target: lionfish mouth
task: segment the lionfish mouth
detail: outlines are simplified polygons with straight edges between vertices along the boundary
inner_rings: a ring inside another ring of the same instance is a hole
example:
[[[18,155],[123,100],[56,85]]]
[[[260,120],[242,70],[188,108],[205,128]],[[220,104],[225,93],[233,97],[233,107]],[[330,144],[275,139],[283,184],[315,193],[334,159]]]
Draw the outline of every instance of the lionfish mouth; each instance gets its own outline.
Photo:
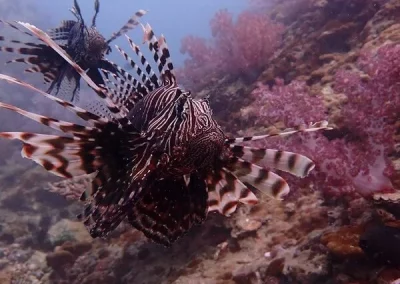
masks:
[[[231,215],[240,203],[251,205],[258,202],[254,189],[279,200],[289,192],[289,186],[285,180],[266,168],[274,168],[301,177],[307,176],[315,165],[309,158],[296,153],[237,145],[243,142],[283,135],[327,129],[327,122],[320,122],[306,126],[258,136],[227,139],[212,118],[207,101],[197,101],[187,95],[183,105],[176,92],[184,93],[178,87],[165,37],[157,38],[149,25],[143,26],[145,40],[159,71],[155,72],[136,44],[128,37],[128,42],[141,63],[142,68],[121,49],[117,48],[139,76],[132,75],[117,65],[113,65],[119,72],[113,73],[103,69],[105,86],[98,86],[70,56],[44,32],[30,24],[19,22],[62,57],[96,93],[103,103],[102,107],[90,112],[46,93],[27,83],[0,73],[0,79],[25,87],[44,96],[71,111],[84,120],[89,126],[82,125],[56,119],[29,112],[1,102],[0,107],[13,111],[63,133],[68,136],[50,135],[22,132],[0,132],[0,137],[23,141],[22,155],[34,161],[53,174],[66,178],[66,181],[51,187],[53,191],[72,198],[79,196],[85,207],[79,216],[93,237],[105,237],[124,220],[155,242],[169,246],[188,231],[193,225],[203,223],[209,212],[215,211],[227,216]],[[157,151],[157,149],[173,149],[171,145],[182,133],[190,137],[196,128],[209,128],[207,134],[189,141],[187,155],[182,156],[182,164],[175,167],[178,173],[187,163],[196,166],[186,175],[163,176],[161,170],[174,153],[167,151]],[[132,122],[133,118],[149,126],[146,130],[136,128],[142,125]],[[159,139],[153,138],[157,129],[166,134]],[[201,168],[214,160],[210,171],[205,171]],[[193,116],[192,113],[198,113],[203,116]]]

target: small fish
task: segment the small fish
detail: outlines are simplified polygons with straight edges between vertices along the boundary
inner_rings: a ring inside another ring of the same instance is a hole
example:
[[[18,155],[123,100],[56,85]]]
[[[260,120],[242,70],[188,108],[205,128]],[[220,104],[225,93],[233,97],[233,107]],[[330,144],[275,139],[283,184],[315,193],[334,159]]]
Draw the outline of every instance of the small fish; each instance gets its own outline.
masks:
[[[82,16],[77,0],[74,0],[74,5],[71,11],[77,20],[71,20],[63,21],[60,26],[49,31],[50,37],[66,51],[81,68],[85,70],[91,79],[98,85],[104,84],[99,68],[112,72],[116,72],[111,62],[104,58],[111,50],[109,43],[139,24],[138,19],[147,13],[144,9],[137,11],[123,27],[117,32],[113,33],[110,39],[106,40],[98,31],[96,27],[96,19],[99,12],[100,6],[99,0],[95,0],[95,11],[90,28],[86,25]],[[72,102],[77,101],[80,87],[80,76],[69,64],[52,49],[44,43],[24,42],[12,40],[11,43],[23,46],[18,48],[6,46],[1,46],[0,51],[29,55],[29,57],[17,58],[6,63],[21,62],[31,66],[25,70],[26,72],[43,74],[45,83],[50,85],[46,92]],[[15,29],[20,30],[17,26],[12,23],[1,21]],[[5,37],[0,36],[0,41],[5,41]],[[33,36],[31,33],[24,32],[26,35]]]
[[[32,113],[1,102],[0,108],[5,108],[67,134],[69,136],[47,135],[24,132],[0,132],[0,137],[23,141],[22,156],[34,161],[50,172],[68,179],[50,189],[72,199],[79,198],[85,205],[83,211],[78,217],[85,225],[93,238],[105,237],[123,221],[128,222],[154,242],[169,246],[188,231],[193,225],[203,223],[209,213],[214,211],[229,217],[234,212],[239,204],[256,204],[258,199],[254,191],[258,190],[271,197],[280,200],[290,192],[288,183],[278,175],[266,168],[273,168],[287,172],[299,177],[306,177],[315,165],[310,159],[302,155],[290,152],[241,146],[242,142],[306,132],[328,129],[326,120],[298,128],[251,137],[228,138],[213,117],[208,99],[194,99],[190,92],[179,87],[174,72],[169,50],[164,35],[157,38],[149,25],[143,26],[144,40],[152,54],[158,70],[154,71],[138,46],[127,36],[130,46],[139,59],[141,66],[137,63],[122,49],[116,47],[132,67],[136,74],[131,74],[115,64],[118,72],[113,73],[103,69],[105,87],[99,87],[69,55],[48,35],[34,26],[19,22],[65,59],[96,92],[105,104],[108,112],[96,111],[90,112],[53,96],[15,78],[0,73],[0,79],[28,88],[65,107],[87,122],[88,126],[76,124]],[[80,183],[74,181],[81,179]]]

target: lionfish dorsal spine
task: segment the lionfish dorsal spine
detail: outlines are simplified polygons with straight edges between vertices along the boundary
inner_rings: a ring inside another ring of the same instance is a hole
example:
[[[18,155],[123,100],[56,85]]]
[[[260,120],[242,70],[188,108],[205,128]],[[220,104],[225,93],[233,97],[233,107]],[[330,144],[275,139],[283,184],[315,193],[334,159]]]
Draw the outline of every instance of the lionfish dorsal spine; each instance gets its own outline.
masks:
[[[113,33],[112,36],[106,41],[108,45],[109,44],[114,40],[122,35],[127,33],[130,30],[134,28],[140,24],[139,19],[146,14],[149,11],[141,9],[133,14],[126,24],[121,27],[118,31]]]
[[[170,59],[170,54],[165,38],[161,35],[160,39],[157,39],[150,25],[146,23],[146,26],[141,25],[144,33],[144,42],[148,44],[148,49],[153,53],[153,58],[156,63],[162,79],[168,79],[168,82],[164,82],[164,85],[172,84],[176,84],[175,76],[173,71],[174,69],[173,64]]]
[[[90,26],[95,27],[96,25],[96,19],[98,15],[100,8],[100,4],[99,0],[95,0],[94,5],[95,14],[93,16],[92,21],[92,25]]]
[[[154,90],[156,87],[149,77],[146,74],[134,61],[129,55],[118,46],[116,44],[116,47],[120,54],[128,61],[130,65],[136,72],[136,73],[139,77],[141,82],[143,83],[140,85],[146,89],[146,92],[150,92]]]
[[[135,44],[131,38],[127,35],[125,35],[128,41],[131,48],[136,54],[140,59],[141,64],[143,65],[148,77],[156,89],[157,88],[161,86],[161,82],[158,77],[155,73],[150,64],[145,57],[141,51],[139,46]]]

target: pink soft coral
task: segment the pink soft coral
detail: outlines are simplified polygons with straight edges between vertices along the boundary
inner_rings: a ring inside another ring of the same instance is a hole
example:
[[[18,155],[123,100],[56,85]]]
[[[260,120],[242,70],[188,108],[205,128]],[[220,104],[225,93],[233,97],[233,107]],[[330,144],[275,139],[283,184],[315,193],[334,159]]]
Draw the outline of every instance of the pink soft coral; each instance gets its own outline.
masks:
[[[282,25],[274,23],[265,15],[253,12],[247,11],[242,12],[234,23],[232,14],[225,10],[220,10],[210,22],[213,37],[213,41],[208,43],[205,39],[192,36],[188,36],[182,40],[182,45],[181,52],[188,54],[190,58],[185,60],[184,67],[178,71],[178,75],[182,83],[194,90],[198,90],[204,87],[214,79],[220,79],[226,76],[233,77],[255,78],[265,66],[272,55],[280,44],[281,35],[284,29]]]
[[[251,95],[256,102],[255,123],[261,125],[273,125],[279,122],[283,122],[286,127],[296,126],[299,125],[322,120],[326,118],[325,111],[325,107],[320,96],[310,96],[308,87],[304,82],[294,81],[285,86],[283,80],[279,79],[275,79],[275,85],[271,88],[260,83],[259,83]]]
[[[276,148],[305,154],[316,162],[316,169],[309,178],[299,181],[293,179],[291,183],[301,186],[308,182],[312,182],[316,188],[328,193],[340,195],[345,192],[357,192],[367,197],[375,192],[392,190],[393,186],[391,180],[395,173],[389,157],[395,150],[394,136],[396,132],[395,123],[400,117],[400,45],[387,45],[374,52],[363,51],[357,63],[358,67],[363,73],[346,70],[339,71],[335,77],[335,91],[347,95],[347,103],[342,106],[341,113],[341,120],[337,122],[338,126],[336,130],[320,133],[297,135],[285,139],[277,138],[257,143],[261,147]],[[264,125],[272,125],[279,121],[284,122],[286,127],[299,123],[311,122],[319,119],[324,116],[321,97],[310,97],[306,86],[293,82],[286,87],[281,84],[271,89],[265,86],[259,86],[253,93],[255,100],[254,104],[260,118],[256,123]]]

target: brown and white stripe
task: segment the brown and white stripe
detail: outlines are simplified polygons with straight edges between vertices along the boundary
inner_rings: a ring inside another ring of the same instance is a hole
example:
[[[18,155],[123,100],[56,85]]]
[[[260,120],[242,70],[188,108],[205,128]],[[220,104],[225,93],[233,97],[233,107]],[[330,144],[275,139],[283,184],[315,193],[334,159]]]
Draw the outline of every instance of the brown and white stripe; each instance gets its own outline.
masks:
[[[274,173],[263,167],[256,165],[237,157],[234,157],[229,160],[227,168],[237,176],[240,180],[246,184],[249,184],[260,191],[260,192],[269,196],[275,199],[281,200],[282,198],[290,192],[289,186],[285,180],[278,175]]]
[[[264,167],[277,169],[283,171],[288,172],[299,177],[306,177],[315,166],[312,160],[305,156],[295,153],[291,152],[272,149],[256,148],[249,147],[245,146],[234,145],[230,145],[230,149],[234,155],[243,159],[247,161]]]
[[[140,9],[131,17],[125,25],[121,27],[118,31],[113,33],[111,37],[107,40],[107,43],[109,43],[117,38],[122,35],[126,33],[130,30],[134,28],[138,25],[140,24],[139,19],[146,14],[147,14],[148,11],[141,9]]]
[[[328,122],[326,121],[319,121],[321,122],[311,123],[307,126],[308,125],[302,125],[295,128],[289,128],[281,131],[276,129],[270,130],[267,134],[254,136],[250,136],[235,138],[227,138],[225,141],[226,144],[233,144],[252,141],[259,140],[271,137],[278,136],[285,136],[303,132],[312,132],[322,130],[328,130],[332,129],[332,128],[328,126]]]

